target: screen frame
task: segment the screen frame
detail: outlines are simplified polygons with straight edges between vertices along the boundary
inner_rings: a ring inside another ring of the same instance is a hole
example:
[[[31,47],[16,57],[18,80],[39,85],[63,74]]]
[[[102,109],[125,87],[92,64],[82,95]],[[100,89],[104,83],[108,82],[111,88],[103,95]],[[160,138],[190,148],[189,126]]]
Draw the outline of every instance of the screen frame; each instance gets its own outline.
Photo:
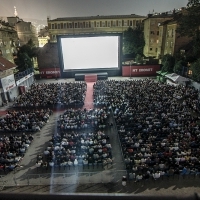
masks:
[[[57,35],[58,54],[59,58],[60,69],[62,77],[69,77],[74,78],[75,74],[80,73],[94,73],[107,72],[109,76],[120,76],[122,72],[122,62],[121,64],[122,56],[122,33],[103,33],[101,34],[87,34],[69,35]],[[74,38],[93,37],[105,37],[108,36],[118,36],[118,65],[117,67],[109,68],[98,68],[80,69],[64,69],[64,63],[62,51],[61,40],[63,38]]]

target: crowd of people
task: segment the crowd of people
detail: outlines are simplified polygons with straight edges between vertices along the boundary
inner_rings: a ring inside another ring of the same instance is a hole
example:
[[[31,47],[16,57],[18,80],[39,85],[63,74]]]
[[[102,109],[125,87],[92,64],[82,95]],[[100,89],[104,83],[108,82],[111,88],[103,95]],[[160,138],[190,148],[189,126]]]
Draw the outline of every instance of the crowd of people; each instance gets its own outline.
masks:
[[[5,135],[0,136],[0,171],[4,173],[7,173],[14,170],[18,167],[20,167],[20,162],[23,157],[27,149],[30,145],[34,138],[31,134],[21,133],[23,134],[18,135],[10,134],[9,136]]]
[[[45,83],[39,84],[35,83],[31,85],[30,89],[25,93],[20,96],[20,97],[16,99],[13,105],[15,107],[53,107],[57,106],[66,108],[69,107],[82,107],[84,104],[85,97],[85,93],[87,88],[87,86],[85,82],[59,82],[57,83],[51,83],[47,84]]]
[[[112,111],[118,132],[125,165],[130,177],[137,181],[151,177],[158,180],[162,175],[170,176],[176,174],[200,174],[200,144],[199,111],[198,92],[195,88],[181,85],[177,86],[156,82],[151,79],[141,79],[139,80],[128,80],[124,81],[110,80],[99,80],[94,85],[94,102],[95,108],[87,110],[70,108],[60,115],[56,121],[57,130],[57,134],[53,135],[48,147],[44,151],[43,155],[38,155],[36,167],[48,167],[58,166],[63,168],[79,165],[87,166],[102,163],[108,164],[112,163],[112,157],[110,139],[105,132]],[[17,100],[15,105],[22,106],[46,106],[55,104],[72,105],[71,103],[84,102],[86,88],[86,84],[81,82],[75,83],[34,84],[31,89]],[[49,108],[41,110],[9,111],[5,117],[0,120],[0,131],[10,132],[21,131],[38,131],[47,122],[52,112]],[[22,144],[26,144],[23,140]]]
[[[90,132],[83,130],[81,131],[63,131],[62,133],[58,133],[52,136],[52,138],[49,142],[49,146],[44,150],[43,155],[38,155],[36,165],[38,167],[59,167],[59,168],[63,167],[63,169],[79,166],[84,166],[83,167],[89,168],[90,164],[94,168],[95,165],[100,166],[112,164],[112,160],[111,147],[110,140],[107,134],[102,130]]]
[[[4,132],[2,133],[9,132],[31,132],[40,131],[43,126],[47,123],[52,112],[50,109],[45,109],[37,110],[39,109],[31,110],[26,109],[26,110],[19,111],[15,110],[9,110],[6,115],[6,116],[0,119],[0,132]]]
[[[66,110],[62,115],[61,114],[57,120],[57,127],[60,131],[64,130],[68,130],[87,129],[91,128],[98,129],[105,129],[107,125],[108,118],[110,114],[107,108],[101,108],[97,109],[88,109],[90,110],[83,109],[74,110],[76,109],[70,109]]]
[[[135,179],[138,180],[151,176],[156,179],[163,175],[200,173],[200,136],[198,110],[198,92],[195,88],[182,86],[183,85],[176,86],[160,83],[150,79],[138,80],[117,81],[113,80],[107,81],[97,81],[94,87],[94,103],[99,99],[112,108],[119,135],[123,155],[126,168]]]

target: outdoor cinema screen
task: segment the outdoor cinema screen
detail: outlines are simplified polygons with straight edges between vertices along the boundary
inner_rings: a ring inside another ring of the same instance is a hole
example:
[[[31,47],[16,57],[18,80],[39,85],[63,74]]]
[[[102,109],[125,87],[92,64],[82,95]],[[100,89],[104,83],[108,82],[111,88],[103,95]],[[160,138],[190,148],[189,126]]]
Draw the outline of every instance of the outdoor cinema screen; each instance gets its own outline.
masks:
[[[94,69],[92,70],[99,69],[112,69],[117,68],[119,67],[120,47],[120,36],[118,35],[114,35],[110,36],[106,35],[107,36],[94,36],[62,37],[60,38],[60,42],[62,55],[63,65],[63,71],[72,70],[88,70]]]

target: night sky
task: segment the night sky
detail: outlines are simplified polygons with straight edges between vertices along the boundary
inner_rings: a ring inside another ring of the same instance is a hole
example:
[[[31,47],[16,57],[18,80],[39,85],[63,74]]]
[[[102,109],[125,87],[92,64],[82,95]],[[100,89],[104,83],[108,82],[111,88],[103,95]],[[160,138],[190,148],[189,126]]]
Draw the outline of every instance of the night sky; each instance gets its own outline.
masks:
[[[0,0],[0,16],[8,17],[9,16],[14,16],[14,6],[16,6],[19,18],[28,18],[44,20],[49,16],[53,19],[60,17],[74,17],[85,16],[108,15],[115,15],[134,14],[146,16],[148,13],[152,13],[153,11],[158,12],[163,12],[173,10],[174,8],[178,9],[187,5],[188,0]]]

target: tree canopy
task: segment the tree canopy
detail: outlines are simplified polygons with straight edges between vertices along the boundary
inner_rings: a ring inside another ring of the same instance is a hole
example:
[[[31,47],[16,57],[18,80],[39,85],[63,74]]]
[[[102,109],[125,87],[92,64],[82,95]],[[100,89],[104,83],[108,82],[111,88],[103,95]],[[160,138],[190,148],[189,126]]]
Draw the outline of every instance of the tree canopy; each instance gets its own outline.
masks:
[[[143,55],[143,50],[145,43],[143,31],[143,27],[142,29],[141,26],[138,26],[134,29],[131,27],[124,31],[123,40],[123,54],[134,54],[136,56],[138,54]]]
[[[169,54],[167,54],[163,56],[161,64],[162,64],[162,68],[161,71],[163,72],[167,72],[171,73],[175,70],[174,69],[175,60],[173,56]]]
[[[191,64],[192,75],[192,79],[195,81],[200,82],[200,59],[197,60],[197,61]]]
[[[24,45],[18,48],[18,50],[15,60],[14,58],[15,63],[18,67],[17,68],[18,71],[23,71],[29,68],[32,68],[33,66],[32,58],[36,56],[37,54],[38,49],[33,42],[32,39],[30,39],[27,44]]]
[[[193,40],[193,54],[197,57],[199,58],[200,56],[200,28],[199,30],[200,24],[200,0],[188,0],[187,6],[185,11],[182,13],[181,17],[179,17],[177,21],[178,21],[179,27],[178,25],[177,32],[182,36],[187,36],[192,38]]]
[[[199,33],[200,19],[200,0],[189,0],[185,11],[178,20],[179,26],[177,30],[179,34],[180,33],[183,36],[195,37],[197,33],[198,31]]]

